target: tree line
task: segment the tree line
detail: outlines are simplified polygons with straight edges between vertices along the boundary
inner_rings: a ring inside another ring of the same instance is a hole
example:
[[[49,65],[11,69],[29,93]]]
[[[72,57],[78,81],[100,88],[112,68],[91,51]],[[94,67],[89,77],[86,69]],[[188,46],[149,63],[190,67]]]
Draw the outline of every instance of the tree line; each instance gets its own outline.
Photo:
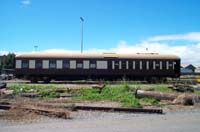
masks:
[[[5,56],[5,58],[1,60],[0,65],[0,71],[4,69],[14,69],[15,65],[15,54],[13,53],[9,53],[9,54]]]

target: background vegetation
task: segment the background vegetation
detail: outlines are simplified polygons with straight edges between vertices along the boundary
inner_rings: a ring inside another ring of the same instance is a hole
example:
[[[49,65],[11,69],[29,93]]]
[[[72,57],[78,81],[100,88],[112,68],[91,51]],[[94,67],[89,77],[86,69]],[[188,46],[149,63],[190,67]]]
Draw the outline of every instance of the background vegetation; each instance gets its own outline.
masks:
[[[4,60],[0,61],[0,71],[3,69],[14,69],[15,59],[15,54],[11,53],[9,53],[5,58]]]

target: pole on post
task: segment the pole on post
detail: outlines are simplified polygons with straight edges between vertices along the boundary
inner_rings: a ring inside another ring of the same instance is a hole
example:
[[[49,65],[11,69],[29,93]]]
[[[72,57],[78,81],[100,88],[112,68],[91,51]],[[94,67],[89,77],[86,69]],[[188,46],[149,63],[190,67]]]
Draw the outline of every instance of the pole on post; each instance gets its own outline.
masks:
[[[83,53],[83,24],[84,20],[81,16],[80,18],[81,22],[81,53]]]

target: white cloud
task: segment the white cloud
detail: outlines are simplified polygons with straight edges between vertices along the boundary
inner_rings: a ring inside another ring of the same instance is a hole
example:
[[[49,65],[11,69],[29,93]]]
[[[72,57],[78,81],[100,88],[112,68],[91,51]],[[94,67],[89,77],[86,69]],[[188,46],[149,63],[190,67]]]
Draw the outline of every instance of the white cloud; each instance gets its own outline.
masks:
[[[181,34],[169,35],[157,36],[149,38],[148,41],[164,41],[167,40],[165,41],[172,40],[179,40],[194,41],[200,41],[200,32],[192,32],[185,34]]]
[[[23,0],[20,2],[24,5],[30,5],[31,4],[30,0]]]
[[[168,43],[151,42],[145,41],[138,44],[126,44],[123,40],[123,43],[119,43],[117,48],[111,50],[118,53],[151,53],[168,54],[173,54],[178,56],[181,57],[181,60],[183,64],[187,64],[189,63],[193,64],[200,65],[200,43],[190,45],[189,43],[186,45],[175,45],[175,46],[167,44]]]
[[[111,52],[124,54],[137,53],[150,53],[169,54],[173,54],[178,56],[181,57],[181,60],[183,64],[191,64],[200,65],[200,43],[190,45],[190,43],[189,43],[186,45],[173,45],[175,46],[165,43],[154,42],[144,41],[143,42],[136,44],[127,44],[127,42],[125,41],[120,41],[117,46],[116,48],[106,49],[94,49],[84,50],[85,53],[100,53]],[[65,53],[80,53],[80,51],[76,50],[75,51],[60,49],[49,49],[44,51],[44,52]]]
[[[200,33],[196,32],[197,33],[189,33],[181,35],[182,34],[176,35],[156,36],[146,40],[139,42],[141,43],[133,44],[129,44],[125,41],[120,41],[115,48],[105,49],[90,49],[84,50],[84,53],[99,53],[112,52],[125,54],[130,53],[150,53],[169,54],[173,54],[178,56],[181,57],[182,64],[192,64],[199,65],[200,67]],[[43,51],[38,51],[36,52],[55,53],[80,53],[80,50],[75,50],[55,49],[48,49]],[[176,42],[176,40],[184,40],[185,45],[173,45],[168,43],[168,41],[171,41]],[[0,51],[0,54],[4,54],[9,53],[6,51]],[[169,40],[167,41],[161,42],[161,40]]]
[[[5,55],[9,53],[8,51],[0,51],[0,55]]]

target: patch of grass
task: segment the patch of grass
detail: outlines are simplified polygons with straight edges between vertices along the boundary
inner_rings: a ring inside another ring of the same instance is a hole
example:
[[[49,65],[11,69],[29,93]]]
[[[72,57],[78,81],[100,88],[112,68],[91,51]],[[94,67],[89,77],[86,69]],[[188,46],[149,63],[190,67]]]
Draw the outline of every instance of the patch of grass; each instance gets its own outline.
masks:
[[[46,99],[51,98],[55,98],[59,96],[61,94],[54,92],[44,91],[40,91],[39,94],[41,98],[48,98]]]
[[[57,87],[51,86],[46,86],[34,85],[20,84],[15,85],[17,84],[9,86],[9,89],[14,90],[14,91],[16,94],[21,93],[26,93],[34,91],[38,91],[38,92],[46,90],[50,90],[57,89]]]
[[[78,97],[75,97],[76,100],[91,100],[95,101],[106,100],[112,101],[121,102],[123,107],[133,107],[140,108],[144,107],[140,104],[139,99],[135,98],[135,96],[132,91],[134,90],[134,88],[129,86],[130,85],[120,85],[113,87],[107,86],[103,89],[101,93],[94,89],[88,90],[83,90],[77,91],[77,95],[78,94],[82,95]]]
[[[154,106],[156,106],[160,107],[161,106],[158,100],[157,100],[153,98],[142,98],[141,100],[150,104]]]
[[[194,90],[194,93],[198,95],[200,95],[200,90]]]
[[[152,89],[155,91],[159,92],[170,93],[174,92],[174,91],[166,86],[160,85],[156,86]]]
[[[17,84],[13,85],[12,85],[8,88],[15,91],[13,92],[16,94],[24,93],[35,92],[39,93],[40,97],[43,98],[54,98],[59,96],[59,93],[54,92],[50,92],[50,90],[53,90],[58,89],[57,87],[53,86],[45,86],[35,85],[19,84],[15,85]]]

